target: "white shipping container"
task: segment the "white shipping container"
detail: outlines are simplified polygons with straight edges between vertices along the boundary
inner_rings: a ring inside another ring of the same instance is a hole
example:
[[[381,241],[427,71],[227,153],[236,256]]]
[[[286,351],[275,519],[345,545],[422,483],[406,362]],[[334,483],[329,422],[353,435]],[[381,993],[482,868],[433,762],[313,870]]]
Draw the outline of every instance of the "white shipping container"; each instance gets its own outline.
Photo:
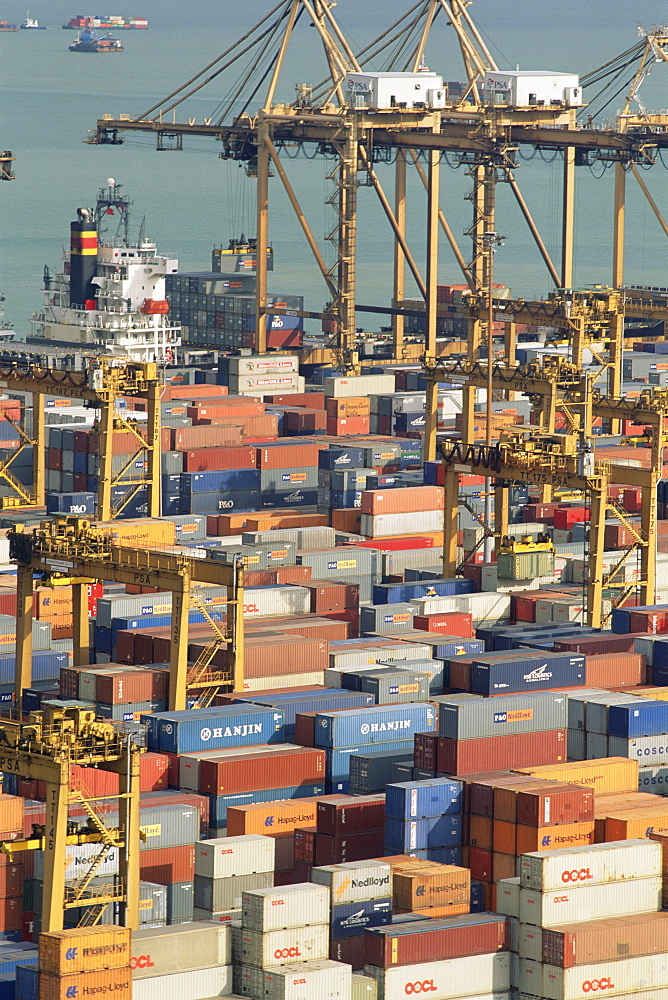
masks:
[[[549,965],[543,965],[542,996],[551,1000],[578,1000],[598,991],[605,991],[605,996],[616,996],[622,994],[630,994],[640,997],[646,997],[646,991],[668,989],[668,953],[658,953],[639,957],[627,958],[579,966],[567,969]]]
[[[472,987],[487,993],[510,990],[510,957],[507,951],[460,958],[430,962],[385,969],[369,965],[365,965],[365,973],[377,979],[379,985],[378,1000],[406,1000],[406,997],[424,993],[434,1000],[448,1000],[460,997]]]
[[[517,956],[519,947],[519,933],[520,923],[518,918],[512,917],[508,917],[509,929],[509,943],[510,951],[515,953]],[[516,986],[516,978],[511,979],[511,985]]]
[[[360,533],[368,538],[415,533],[417,524],[415,511],[406,513],[382,514],[361,514],[360,527]],[[443,530],[444,522],[444,512],[440,510],[419,511],[419,530],[427,532],[439,532]]]
[[[543,967],[541,963],[518,956],[516,972],[513,978],[516,987],[521,993],[537,997],[540,996],[542,979],[542,971]]]
[[[275,844],[274,838],[253,834],[221,838],[197,842],[195,846],[195,873],[209,878],[221,878],[235,875],[239,876],[274,870]]]
[[[90,868],[94,860],[100,853],[100,844],[92,844],[70,845],[66,847],[65,862],[65,880],[81,879]],[[103,860],[95,869],[95,876],[113,875],[118,873],[119,851],[118,847],[111,847]],[[44,851],[35,851],[34,864],[34,878],[41,880],[44,876]]]
[[[515,918],[519,918],[520,900],[520,881],[519,877],[500,879],[497,884],[497,891],[496,912]]]
[[[472,614],[474,622],[489,621],[496,621],[508,618],[510,614],[510,604],[511,598],[509,593],[491,592],[483,592],[451,597],[419,598],[409,601],[419,608],[418,614],[427,615],[454,611]]]
[[[395,645],[390,645],[355,649],[329,650],[329,666],[331,670],[351,669],[372,664],[376,664],[380,661],[394,661],[424,659],[430,658],[433,648],[423,643],[402,643],[397,640]]]
[[[534,925],[520,923],[518,933],[518,951],[520,958],[531,960],[538,963],[542,963],[542,928]]]
[[[287,965],[264,973],[264,983],[263,996],[268,1000],[344,1000],[350,1000],[352,970],[349,965],[329,960],[324,960]]]
[[[232,965],[223,966],[173,974],[168,976],[154,976],[133,981],[132,994],[133,1000],[164,1000],[174,998],[178,1000],[200,1000],[204,997],[228,996],[232,991]]]
[[[643,880],[660,876],[662,869],[662,851],[659,843],[641,839],[594,845],[575,850],[569,848],[523,854],[520,860],[520,880],[523,888],[545,891],[622,881]]]
[[[243,928],[264,932],[287,928],[293,928],[321,924],[329,921],[330,893],[327,887],[308,883],[244,891],[242,899]]]
[[[311,881],[317,884],[326,886],[331,890],[331,905],[349,903],[364,900],[392,897],[392,870],[389,864],[370,861],[358,861],[333,865],[314,867],[311,873]]]
[[[323,685],[323,670],[294,674],[263,676],[255,678],[244,678],[244,691],[250,691],[279,690],[288,687],[297,686]]]
[[[622,885],[618,882],[582,886],[577,888],[562,888],[542,893],[536,890],[520,888],[520,919],[522,923],[530,923],[545,928],[567,923],[574,923],[644,912],[657,911],[661,908],[662,878],[640,879],[626,882]]]
[[[638,790],[644,792],[661,795],[668,795],[668,766],[646,767],[640,767],[638,773]]]
[[[292,964],[296,962],[321,960],[329,958],[329,922],[305,927],[293,927],[263,933],[259,931],[243,929],[240,936],[240,958],[242,963],[262,968]]]
[[[269,373],[279,373],[288,372],[295,373],[299,371],[299,360],[297,356],[277,353],[262,355],[249,355],[237,357],[230,357],[228,361],[230,374],[239,375],[257,375]]]
[[[310,613],[310,593],[306,588],[295,586],[271,586],[260,588],[246,588],[244,592],[244,617],[272,615],[286,615]]]
[[[326,377],[323,386],[325,396],[334,398],[353,397],[360,396],[393,394],[395,390],[395,374],[382,374],[340,377]]]
[[[132,955],[130,963],[133,980],[149,978],[196,970],[203,967],[226,966],[231,963],[230,928],[221,923],[198,922],[134,931],[132,937]]]
[[[641,763],[655,763],[663,764],[668,763],[668,734],[640,737],[633,739],[613,736],[609,736],[610,755],[626,757],[637,760]]]

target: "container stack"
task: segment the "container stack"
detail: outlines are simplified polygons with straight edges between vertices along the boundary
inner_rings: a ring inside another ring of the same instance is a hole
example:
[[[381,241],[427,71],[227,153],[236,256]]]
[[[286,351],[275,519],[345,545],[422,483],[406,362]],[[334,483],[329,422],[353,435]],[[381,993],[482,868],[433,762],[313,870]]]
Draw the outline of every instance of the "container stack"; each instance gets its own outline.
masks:
[[[329,961],[329,925],[330,895],[328,887],[306,883],[289,886],[243,892],[241,922],[232,926],[232,951],[234,966],[234,991],[240,995],[259,998],[264,996],[264,974],[282,966],[313,962]]]
[[[40,934],[39,943],[38,990],[34,993],[42,1000],[61,1000],[68,997],[79,997],[117,993],[132,996],[131,947],[131,931],[127,928],[104,924],[93,927],[83,927]]]
[[[389,924],[392,918],[392,870],[389,864],[379,860],[350,862],[340,864],[314,867],[311,873],[311,882],[328,887],[331,897],[330,928],[330,959],[350,964],[354,970],[364,966],[364,934],[367,929]]]
[[[444,777],[438,779],[391,784],[387,786],[386,799],[385,848],[388,853],[414,855],[426,862],[436,862],[447,865],[461,864],[462,824],[462,784]],[[445,892],[443,900],[444,905],[462,902],[463,898],[457,898]],[[398,904],[405,910],[412,911],[414,907],[412,899],[409,907],[405,902]],[[467,892],[465,897],[467,902],[470,894]],[[431,899],[431,893],[426,893]]]
[[[242,891],[272,887],[274,880],[274,867],[275,841],[270,837],[250,834],[197,842],[195,846],[194,919],[224,922],[233,919],[236,912],[240,912]]]
[[[130,962],[132,973],[132,1000],[159,1000],[170,996],[182,1000],[198,1000],[205,996],[225,995],[232,993],[232,978],[230,928],[219,923],[198,922],[155,930],[141,930],[132,934],[132,956]]]
[[[668,954],[664,954],[658,968],[652,958],[643,974],[642,963],[628,956],[649,955],[654,945],[652,928],[657,926],[661,895],[661,846],[646,840],[630,840],[572,851],[568,849],[526,854],[520,860],[520,876],[500,884],[498,908],[511,917],[512,937],[517,958],[514,968],[513,985],[523,994],[555,1000],[571,1000],[590,992],[593,981],[620,994],[636,994],[638,990],[665,988],[668,984]],[[638,921],[648,924],[648,934],[639,933]],[[607,926],[610,918],[616,918],[614,927]]]
[[[297,828],[315,826],[318,798],[311,797],[303,799],[270,801],[257,803],[246,806],[233,806],[228,809],[227,822],[227,837],[239,837],[246,834],[256,834],[270,838],[274,845],[274,873],[273,884],[289,884],[294,881],[295,861],[295,832]]]
[[[473,995],[472,990],[504,1000],[510,996],[511,974],[509,927],[506,917],[484,913],[445,919],[429,920],[370,930],[365,933],[365,974],[378,980],[378,1000],[393,1000],[425,992],[447,1000],[456,1000]]]

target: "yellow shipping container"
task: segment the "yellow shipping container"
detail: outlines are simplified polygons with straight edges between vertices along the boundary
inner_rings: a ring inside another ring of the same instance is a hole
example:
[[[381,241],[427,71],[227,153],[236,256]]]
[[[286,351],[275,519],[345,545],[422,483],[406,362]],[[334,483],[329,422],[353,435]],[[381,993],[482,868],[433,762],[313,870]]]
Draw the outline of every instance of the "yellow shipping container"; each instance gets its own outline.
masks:
[[[548,780],[553,780],[584,785],[593,789],[595,795],[638,791],[638,762],[629,758],[617,757],[610,757],[584,761],[567,762],[560,764],[514,769],[516,773]]]
[[[157,545],[174,545],[176,538],[176,525],[171,522],[158,519],[141,518],[137,519],[118,520],[102,522],[94,522],[94,526],[110,534],[116,543],[130,547],[143,547]]]
[[[605,829],[605,822],[608,815],[630,809],[658,806],[665,802],[662,796],[640,792],[595,796],[595,810],[594,814],[595,832],[595,843],[602,843],[606,842]]]
[[[132,974],[130,968],[117,968],[115,969],[103,969],[91,972],[60,976],[48,973],[39,973],[38,1000],[65,1000],[85,998],[97,996],[113,996],[117,998],[132,998]]]
[[[653,700],[664,700],[668,701],[668,687],[662,686],[646,686],[642,687],[633,688],[630,693],[634,696],[649,698]]]
[[[39,970],[61,981],[71,981],[73,976],[98,972],[102,970],[128,969],[131,956],[131,932],[129,928],[106,924],[90,927],[83,927],[42,933],[39,938]],[[85,996],[80,988],[76,996]],[[47,995],[50,1000],[53,990]],[[43,994],[40,987],[40,999]]]
[[[229,807],[227,814],[227,836],[235,836],[249,834],[259,834],[275,838],[293,832],[297,827],[316,826],[317,799],[298,799]]]

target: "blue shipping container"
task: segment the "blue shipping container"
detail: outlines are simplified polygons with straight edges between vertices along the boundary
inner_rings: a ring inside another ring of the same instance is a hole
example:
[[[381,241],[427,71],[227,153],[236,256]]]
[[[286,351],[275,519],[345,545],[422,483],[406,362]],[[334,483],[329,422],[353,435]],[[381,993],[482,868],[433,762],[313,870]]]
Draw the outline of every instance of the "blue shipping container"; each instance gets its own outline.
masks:
[[[415,733],[433,731],[436,726],[436,716],[434,706],[426,703],[414,703],[345,711],[334,714],[320,713],[316,716],[315,727],[315,745],[319,747],[332,748],[341,748],[400,740],[405,741],[413,738]]]
[[[335,446],[319,452],[319,468],[324,469],[341,469],[365,467],[365,460],[364,449],[357,447],[339,447]]]
[[[386,818],[385,833],[385,847],[395,853],[404,853],[408,851],[439,847],[453,846],[461,843],[462,826],[460,815],[447,815],[449,816],[433,817],[404,821],[390,817]]]
[[[471,672],[471,692],[489,696],[502,692],[507,693],[585,686],[585,658],[582,654],[560,653],[546,653],[541,656],[529,655],[510,660],[473,660]]]
[[[668,732],[668,702],[641,698],[624,705],[610,705],[608,709],[608,736],[634,737],[660,735]]]
[[[221,749],[283,742],[283,710],[250,706],[225,706],[216,709],[153,714],[142,717],[141,722],[147,722],[147,744],[149,748],[174,753],[183,753],[192,751]]]
[[[448,778],[441,778],[428,781],[413,781],[388,785],[386,791],[386,816],[402,820],[427,818],[448,814],[457,814],[462,812],[462,783]]]
[[[209,826],[219,829],[225,827],[227,819],[227,811],[229,807],[265,802],[307,798],[323,795],[326,787],[322,784],[304,784],[302,785],[258,790],[253,792],[231,794],[220,796],[209,796]]]
[[[332,906],[330,916],[330,936],[332,940],[362,936],[367,929],[391,924],[392,914],[392,899],[371,899]]]
[[[65,493],[47,492],[46,497],[46,508],[48,514],[64,514],[95,515],[97,496],[92,492]]]
[[[333,782],[348,781],[350,770],[350,757],[354,754],[361,753],[368,749],[368,745],[362,746],[358,744],[357,746],[326,750],[326,778]],[[412,753],[414,746],[414,739],[373,745],[374,752],[400,751]],[[343,789],[336,789],[337,793]]]
[[[180,489],[182,493],[220,492],[235,491],[258,490],[260,486],[261,471],[254,469],[234,469],[230,470],[210,471],[194,473],[180,473]]]
[[[456,845],[449,847],[437,847],[413,850],[408,852],[409,856],[441,864],[454,865],[462,865],[462,850],[460,846]]]
[[[373,587],[373,604],[405,603],[418,598],[459,595],[473,592],[473,580],[457,579],[438,579],[398,584],[380,584]]]

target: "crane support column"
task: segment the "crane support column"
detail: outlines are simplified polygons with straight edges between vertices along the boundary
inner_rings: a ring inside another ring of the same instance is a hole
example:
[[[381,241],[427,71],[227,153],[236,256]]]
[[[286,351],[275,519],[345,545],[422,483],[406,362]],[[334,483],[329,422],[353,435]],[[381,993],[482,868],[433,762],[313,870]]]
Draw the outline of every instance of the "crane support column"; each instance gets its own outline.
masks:
[[[32,683],[32,649],[33,645],[32,634],[33,610],[33,576],[31,567],[18,563],[17,568],[17,598],[16,643],[15,691],[15,699],[16,707],[20,709],[22,705],[23,690],[30,687]]]
[[[594,628],[600,628],[602,620],[602,605],[604,554],[604,537],[605,509],[608,483],[606,477],[602,477],[600,487],[596,487],[592,492],[590,512],[589,532],[590,564],[587,588],[587,624]]]
[[[255,349],[260,355],[267,352],[267,321],[266,317],[267,293],[268,208],[269,151],[266,140],[268,136],[268,125],[265,119],[261,115],[258,124],[257,161],[257,213],[256,318],[256,328]]]
[[[245,686],[244,604],[244,570],[243,565],[240,561],[235,563],[234,570],[234,584],[232,590],[233,601],[231,615],[228,610],[228,626],[231,632],[231,639],[227,647],[227,665],[233,684],[233,691],[243,693]]]
[[[46,806],[42,918],[42,932],[62,931],[64,920],[65,880],[69,790],[69,759],[53,763],[54,774],[52,779],[46,782]]]
[[[655,479],[653,489],[642,489],[641,510],[641,530],[648,542],[641,547],[641,579],[640,592],[642,605],[653,605],[656,600],[656,530],[657,508],[657,492]]]
[[[119,816],[119,825],[124,831],[124,846],[119,855],[119,871],[125,890],[125,899],[120,903],[121,917],[121,924],[134,930],[140,930],[139,897],[140,893],[140,754],[127,752],[117,763],[120,781]]]
[[[575,222],[575,148],[567,145],[563,150],[562,229],[561,282],[563,288],[571,288],[573,284],[573,257]]]
[[[111,496],[113,473],[113,425],[114,407],[113,400],[108,399],[101,404],[101,410],[99,434],[99,474],[98,497],[98,519],[104,521],[110,520],[112,511],[112,500]]]
[[[72,584],[73,600],[73,666],[81,666],[90,663],[90,631],[88,607],[88,584],[76,582]]]
[[[444,470],[444,531],[443,554],[443,575],[445,579],[453,578],[456,574],[457,562],[457,547],[458,525],[459,499],[458,491],[459,487],[459,475],[454,465],[447,465]]]
[[[508,487],[504,485],[502,480],[496,480],[494,487],[495,523],[495,528],[497,536],[502,537],[508,534],[509,526],[509,491]]]
[[[402,150],[397,150],[395,166],[395,204],[394,213],[396,221],[403,238],[405,239],[406,211],[406,153]],[[403,301],[405,294],[405,257],[400,241],[394,240],[394,304],[397,308]],[[396,313],[392,318],[393,350],[393,357],[400,360],[403,355],[405,319],[403,314]]]
[[[154,382],[149,386],[147,401],[147,461],[149,517],[154,518],[159,518],[161,513],[161,443],[160,420],[160,386],[158,382]]]
[[[432,149],[429,153],[427,233],[427,288],[426,311],[425,360],[426,365],[433,365],[436,357],[437,309],[438,257],[439,221],[438,217],[439,203],[440,154]],[[432,462],[436,457],[436,449],[439,381],[435,378],[427,380],[426,392],[424,451],[423,460]]]
[[[45,506],[46,470],[46,436],[45,419],[44,398],[43,394],[35,392],[32,397],[33,403],[33,423],[32,436],[34,440],[33,453],[33,491],[37,506]]]
[[[172,599],[172,614],[169,701],[168,707],[170,711],[180,711],[186,709],[186,700],[188,665],[188,634],[190,579],[190,574],[185,568],[181,575],[182,587],[173,590]]]

